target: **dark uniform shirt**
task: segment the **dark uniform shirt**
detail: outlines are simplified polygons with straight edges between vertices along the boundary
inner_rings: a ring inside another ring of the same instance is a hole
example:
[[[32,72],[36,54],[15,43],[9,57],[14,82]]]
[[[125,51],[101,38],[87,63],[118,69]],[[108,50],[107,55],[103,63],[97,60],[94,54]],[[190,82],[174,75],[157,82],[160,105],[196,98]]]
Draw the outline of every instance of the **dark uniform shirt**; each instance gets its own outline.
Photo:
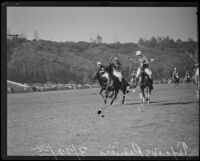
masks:
[[[98,70],[98,71],[100,74],[104,74],[105,72],[105,67],[102,65],[101,64]]]

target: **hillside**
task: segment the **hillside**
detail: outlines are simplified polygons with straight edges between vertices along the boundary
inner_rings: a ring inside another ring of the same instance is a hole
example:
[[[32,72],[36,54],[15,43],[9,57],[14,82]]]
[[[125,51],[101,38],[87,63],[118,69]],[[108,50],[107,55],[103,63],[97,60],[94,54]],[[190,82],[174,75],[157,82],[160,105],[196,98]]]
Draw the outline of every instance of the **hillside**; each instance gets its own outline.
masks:
[[[43,83],[49,81],[55,83],[67,83],[71,82],[80,83],[93,83],[92,79],[97,70],[96,61],[102,61],[105,66],[108,62],[110,57],[114,57],[117,53],[123,65],[123,73],[126,79],[130,80],[130,75],[132,71],[137,69],[138,63],[135,53],[137,50],[141,50],[148,59],[152,58],[155,60],[150,65],[153,72],[154,81],[155,80],[167,79],[172,73],[173,68],[177,67],[182,77],[185,73],[185,69],[189,69],[190,73],[193,73],[194,63],[184,52],[185,48],[186,50],[194,53],[194,49],[197,49],[197,42],[191,41],[192,40],[185,42],[180,40],[176,41],[167,37],[163,38],[153,38],[150,40],[139,39],[138,44],[130,43],[122,44],[118,43],[108,44],[103,43],[73,42],[58,42],[42,40],[33,40],[31,41],[24,38],[7,39],[7,76],[8,80],[24,83]]]

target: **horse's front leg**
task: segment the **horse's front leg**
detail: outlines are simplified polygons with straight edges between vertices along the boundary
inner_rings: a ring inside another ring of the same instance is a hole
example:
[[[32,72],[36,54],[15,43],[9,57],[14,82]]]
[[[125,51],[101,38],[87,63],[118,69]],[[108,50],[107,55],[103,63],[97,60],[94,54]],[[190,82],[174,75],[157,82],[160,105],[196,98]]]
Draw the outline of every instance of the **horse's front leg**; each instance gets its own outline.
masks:
[[[105,105],[107,102],[107,98],[105,93],[105,97],[102,93],[105,89],[103,87],[100,91],[100,94],[104,100]]]
[[[123,92],[123,98],[121,103],[124,104],[126,95],[126,91],[124,89]]]
[[[142,105],[144,105],[145,101],[145,98],[144,89],[140,88],[140,98],[142,102],[141,101]]]
[[[146,99],[148,105],[150,102],[151,89],[149,88],[147,88],[146,93]]]
[[[117,95],[119,91],[117,90],[118,91],[114,91],[114,96],[110,104],[111,106],[116,98],[117,100]]]
[[[114,94],[114,91],[112,91],[112,94],[108,97],[111,98],[112,98]]]

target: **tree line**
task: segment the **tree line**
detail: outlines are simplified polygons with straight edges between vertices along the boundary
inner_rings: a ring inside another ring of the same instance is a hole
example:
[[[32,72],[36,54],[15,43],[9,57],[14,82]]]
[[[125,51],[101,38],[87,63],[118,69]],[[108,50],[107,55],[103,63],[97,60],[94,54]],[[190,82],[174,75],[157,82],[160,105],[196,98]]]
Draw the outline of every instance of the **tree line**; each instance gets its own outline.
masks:
[[[175,66],[183,77],[187,69],[192,74],[194,67],[194,62],[185,54],[185,50],[195,55],[194,49],[197,49],[197,43],[191,39],[185,41],[179,40],[175,41],[167,36],[168,37],[153,37],[149,40],[141,39],[136,43],[102,43],[85,42],[81,41],[76,43],[74,42],[61,42],[42,40],[28,40],[25,38],[19,38],[7,39],[7,78],[10,80],[25,83],[44,83],[49,81],[55,83],[67,83],[71,82],[82,83],[93,83],[93,77],[97,70],[96,62],[101,61],[104,65],[108,64],[109,59],[117,54],[123,66],[123,75],[129,82],[132,71],[137,69],[139,63],[135,54],[136,50],[141,50],[150,61],[152,57],[154,61],[149,63],[153,73],[154,80],[168,79],[172,73]]]

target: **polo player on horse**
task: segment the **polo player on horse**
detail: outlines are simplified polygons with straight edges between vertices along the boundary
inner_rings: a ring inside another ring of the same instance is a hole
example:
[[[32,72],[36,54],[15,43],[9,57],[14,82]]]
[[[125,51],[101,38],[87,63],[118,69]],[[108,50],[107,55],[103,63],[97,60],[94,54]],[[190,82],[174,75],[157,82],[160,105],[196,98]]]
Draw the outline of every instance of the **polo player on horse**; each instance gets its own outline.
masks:
[[[113,72],[110,73],[110,81],[108,85],[108,88],[113,86],[113,82],[114,78],[113,80],[114,77],[118,78],[118,79],[121,84],[122,80],[122,75],[121,71],[122,65],[119,60],[118,56],[116,55],[113,62],[112,58],[111,57],[109,63],[108,67],[109,66],[108,68],[112,68]]]
[[[179,74],[176,68],[174,68],[173,75],[172,74],[172,79],[179,79]]]
[[[185,76],[185,81],[191,80],[190,79],[189,71],[187,69]]]
[[[190,79],[190,76],[188,71],[187,69],[185,77],[186,79]]]
[[[108,86],[110,78],[108,72],[107,74],[106,69],[104,65],[102,65],[102,64],[99,60],[97,63],[98,68],[99,67],[97,72],[101,75],[101,76],[106,78],[107,81],[106,85],[107,84]]]
[[[151,89],[153,89],[153,83],[152,76],[152,72],[149,68],[149,62],[147,58],[143,55],[142,55],[141,51],[137,51],[136,53],[136,57],[137,56],[139,57],[140,67],[139,65],[138,69],[136,73],[136,75],[137,81],[141,72],[142,71],[146,72],[144,73],[147,74],[149,81],[150,79],[151,85]]]

